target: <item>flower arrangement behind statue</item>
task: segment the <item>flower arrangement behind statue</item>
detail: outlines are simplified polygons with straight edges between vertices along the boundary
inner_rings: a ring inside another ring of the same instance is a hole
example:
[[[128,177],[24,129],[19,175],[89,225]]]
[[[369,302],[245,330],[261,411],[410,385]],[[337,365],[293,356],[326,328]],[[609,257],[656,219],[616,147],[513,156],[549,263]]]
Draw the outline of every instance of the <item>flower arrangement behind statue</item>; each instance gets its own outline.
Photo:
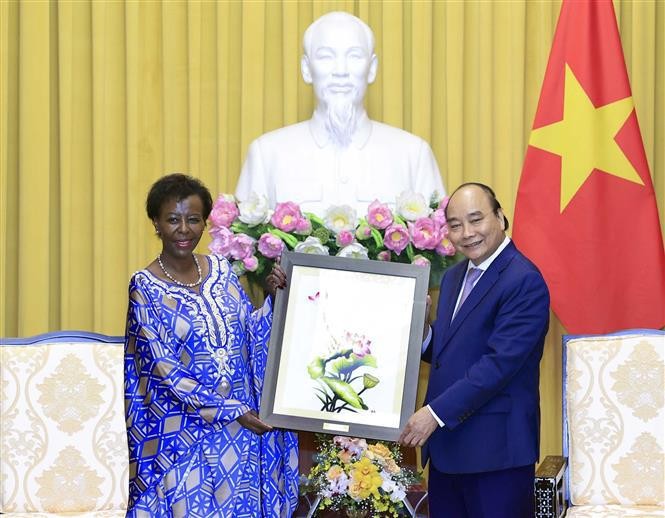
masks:
[[[377,200],[370,204],[366,215],[359,218],[352,207],[345,205],[329,207],[323,217],[302,211],[295,202],[278,203],[273,211],[269,209],[267,199],[254,193],[246,202],[237,202],[232,195],[221,194],[215,202],[210,217],[211,251],[230,260],[236,273],[240,275],[247,273],[250,278],[260,281],[269,273],[273,262],[286,249],[299,252],[430,265],[433,278],[454,262],[455,249],[448,238],[448,229],[444,212],[447,198],[432,200],[428,205],[422,195],[406,191],[398,197],[394,211],[388,205]]]
[[[397,444],[380,442],[369,443],[364,439],[336,436],[316,435],[319,442],[314,465],[308,475],[301,484],[302,491],[307,494],[314,493],[319,499],[318,510],[329,509],[336,511],[344,511],[346,515],[373,516],[377,514],[393,516],[408,515],[405,501],[407,489],[421,480],[419,475],[408,469],[400,467],[401,453]]]

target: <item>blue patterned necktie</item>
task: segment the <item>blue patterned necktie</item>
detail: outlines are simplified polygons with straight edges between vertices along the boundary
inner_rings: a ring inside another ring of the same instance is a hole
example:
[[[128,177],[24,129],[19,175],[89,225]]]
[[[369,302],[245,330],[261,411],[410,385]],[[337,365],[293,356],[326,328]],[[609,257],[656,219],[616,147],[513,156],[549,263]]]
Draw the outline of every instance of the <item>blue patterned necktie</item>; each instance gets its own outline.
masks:
[[[482,270],[478,268],[470,268],[467,274],[462,293],[461,297],[453,318],[457,313],[473,288],[475,283],[479,277],[482,273]]]

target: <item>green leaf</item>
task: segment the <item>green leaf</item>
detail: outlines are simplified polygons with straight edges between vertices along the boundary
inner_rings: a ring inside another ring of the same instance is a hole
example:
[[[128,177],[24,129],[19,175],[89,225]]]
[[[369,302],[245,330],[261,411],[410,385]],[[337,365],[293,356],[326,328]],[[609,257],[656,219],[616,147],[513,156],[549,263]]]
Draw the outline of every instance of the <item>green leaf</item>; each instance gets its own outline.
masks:
[[[307,367],[308,373],[312,379],[317,379],[322,377],[324,373],[325,369],[325,364],[324,360],[317,356]]]
[[[314,390],[320,393],[321,394],[317,397],[324,397],[324,399],[329,400],[331,399],[330,395],[322,388],[318,387],[314,387]]]
[[[359,367],[364,366],[376,368],[377,366],[376,359],[373,355],[369,354],[362,357],[353,354],[348,357],[343,357],[338,359],[331,363],[330,367],[332,371],[344,375],[349,373]]]
[[[411,243],[409,243],[406,248],[407,256],[410,262],[413,261],[414,257],[414,251],[413,247]]]
[[[371,234],[377,247],[380,248],[383,246],[383,238],[379,231],[375,228],[371,228]]]
[[[244,223],[237,220],[236,220],[229,227],[231,231],[235,234],[239,233],[243,233],[247,234],[251,232],[250,228],[252,228],[250,226]]]
[[[320,226],[324,226],[324,224],[323,220],[314,214],[310,212],[306,212],[302,214],[307,217],[312,223],[315,223]]]
[[[343,357],[347,357],[347,358],[351,356],[353,352],[353,348],[349,348],[334,353],[330,356],[324,360],[324,363],[327,363],[338,358]],[[335,346],[339,346],[338,342],[334,339]]]
[[[359,409],[368,409],[352,386],[345,382],[336,378],[324,376],[321,379],[338,397],[353,407]]]
[[[322,404],[323,405],[322,409],[329,404],[328,403],[328,402],[323,399],[319,394],[316,394],[316,396]]]

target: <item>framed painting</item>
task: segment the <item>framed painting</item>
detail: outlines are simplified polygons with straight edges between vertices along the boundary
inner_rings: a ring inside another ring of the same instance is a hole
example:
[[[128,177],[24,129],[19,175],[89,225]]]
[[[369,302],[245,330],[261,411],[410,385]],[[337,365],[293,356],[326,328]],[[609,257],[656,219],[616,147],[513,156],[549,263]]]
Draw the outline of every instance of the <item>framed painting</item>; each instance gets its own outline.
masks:
[[[407,264],[285,252],[280,263],[287,276],[287,287],[277,293],[259,418],[275,427],[395,441],[415,408],[429,272],[429,268]]]

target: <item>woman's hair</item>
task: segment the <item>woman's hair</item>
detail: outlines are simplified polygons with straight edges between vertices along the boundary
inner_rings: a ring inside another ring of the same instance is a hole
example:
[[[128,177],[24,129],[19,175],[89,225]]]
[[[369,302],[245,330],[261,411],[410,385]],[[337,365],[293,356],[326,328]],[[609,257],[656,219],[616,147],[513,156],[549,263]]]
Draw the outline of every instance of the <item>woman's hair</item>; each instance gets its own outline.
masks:
[[[212,209],[213,204],[211,194],[205,185],[197,179],[181,173],[174,173],[162,177],[153,184],[148,194],[146,202],[146,209],[148,217],[153,220],[159,217],[161,208],[165,202],[173,199],[180,201],[190,196],[195,195],[199,197],[203,204],[203,217],[207,220]]]

